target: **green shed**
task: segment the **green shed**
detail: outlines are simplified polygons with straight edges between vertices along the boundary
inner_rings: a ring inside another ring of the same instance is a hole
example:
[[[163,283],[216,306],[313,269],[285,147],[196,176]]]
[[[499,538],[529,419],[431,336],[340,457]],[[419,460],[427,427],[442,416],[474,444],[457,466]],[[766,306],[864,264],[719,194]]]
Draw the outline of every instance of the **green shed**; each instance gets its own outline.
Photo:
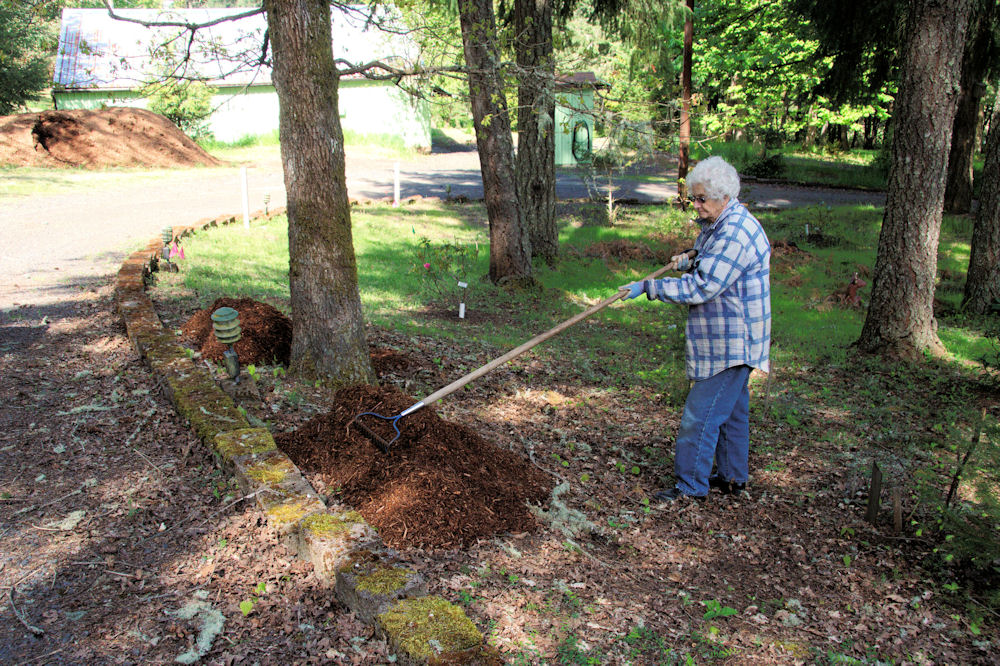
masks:
[[[595,93],[598,88],[608,88],[607,84],[600,82],[592,72],[578,72],[557,77],[555,87],[555,165],[560,166],[572,166],[591,161],[593,149]]]

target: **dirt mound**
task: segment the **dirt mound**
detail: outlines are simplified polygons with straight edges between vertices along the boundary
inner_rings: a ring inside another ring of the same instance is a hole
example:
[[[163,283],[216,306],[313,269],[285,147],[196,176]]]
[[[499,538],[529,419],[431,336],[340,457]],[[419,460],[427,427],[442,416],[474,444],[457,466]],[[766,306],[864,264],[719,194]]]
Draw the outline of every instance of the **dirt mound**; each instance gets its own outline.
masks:
[[[103,168],[112,167],[160,167],[217,165],[221,162],[207,153],[164,116],[143,109],[112,107],[99,110],[53,110],[0,117],[0,165],[13,166]]]
[[[204,358],[221,362],[225,348],[214,336],[211,318],[212,313],[222,307],[230,307],[238,311],[242,336],[233,346],[242,365],[275,362],[286,365],[290,362],[292,331],[291,320],[271,305],[248,298],[219,298],[209,308],[199,311],[187,320],[181,329],[184,337],[195,345]]]
[[[515,454],[488,442],[470,428],[442,420],[431,408],[423,408],[398,422],[402,434],[386,455],[349,423],[361,412],[372,411],[393,416],[416,402],[396,388],[359,385],[337,391],[333,411],[310,421],[292,433],[275,433],[276,444],[307,474],[317,474],[331,488],[339,488],[338,498],[360,511],[367,521],[377,528],[385,544],[395,548],[419,547],[453,549],[468,546],[478,539],[504,532],[526,532],[537,526],[525,503],[542,503],[554,484],[545,473]],[[371,418],[365,421],[388,439],[395,435],[390,425]]]

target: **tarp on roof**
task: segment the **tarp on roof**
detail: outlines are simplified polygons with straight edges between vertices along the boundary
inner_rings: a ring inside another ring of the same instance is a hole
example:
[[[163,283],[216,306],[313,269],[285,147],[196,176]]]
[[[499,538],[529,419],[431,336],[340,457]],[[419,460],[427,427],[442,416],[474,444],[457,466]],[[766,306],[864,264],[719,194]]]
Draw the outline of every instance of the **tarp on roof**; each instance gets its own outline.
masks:
[[[138,87],[152,79],[161,77],[168,62],[176,62],[180,55],[191,54],[185,70],[176,73],[184,77],[202,79],[215,86],[271,84],[271,68],[255,63],[260,59],[267,18],[262,14],[236,20],[224,20],[197,31],[193,40],[183,27],[149,27],[132,21],[202,24],[245,13],[252,8],[202,9],[117,9],[114,13],[131,21],[116,20],[104,9],[65,8],[63,13],[53,84],[64,89],[95,89],[126,90]],[[385,32],[370,24],[367,7],[330,8],[334,56],[356,65],[378,60],[400,66],[415,59],[415,44],[397,32]]]

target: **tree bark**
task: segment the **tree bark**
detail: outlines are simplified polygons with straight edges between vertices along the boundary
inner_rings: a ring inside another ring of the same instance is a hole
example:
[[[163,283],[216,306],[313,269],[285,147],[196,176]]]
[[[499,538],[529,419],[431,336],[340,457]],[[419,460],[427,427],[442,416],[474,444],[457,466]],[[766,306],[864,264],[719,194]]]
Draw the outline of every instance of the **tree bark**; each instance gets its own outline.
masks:
[[[521,213],[516,184],[510,119],[502,87],[496,26],[492,0],[459,0],[460,21],[469,82],[471,104],[484,187],[484,197],[490,229],[490,254],[489,279],[495,283],[531,281],[530,240]]]
[[[996,302],[1000,302],[1000,96],[992,112],[983,171],[983,180],[972,238],[970,258],[963,300],[964,308],[974,313],[985,314],[990,312]]]
[[[338,80],[333,63],[330,8],[327,0],[264,0],[273,57],[273,78],[279,101],[279,132],[287,198],[289,246],[289,282],[294,330],[291,355],[293,369],[308,376],[330,377],[334,386],[374,382],[375,376],[369,357],[360,302],[346,183],[343,137],[338,112]]]
[[[958,214],[970,212],[973,194],[973,164],[981,102],[986,90],[983,80],[990,67],[989,56],[995,3],[976,2],[977,7],[972,12],[962,64],[960,84],[961,91],[955,118],[949,158],[944,207],[945,212]]]
[[[874,271],[871,302],[858,344],[860,351],[910,358],[918,357],[924,350],[940,352],[943,348],[937,336],[933,308],[937,256],[948,154],[956,109],[961,58],[972,0],[912,0],[907,21],[907,39],[897,100],[887,198]]]
[[[541,258],[552,266],[558,255],[558,234],[555,218],[554,113],[554,67],[552,37],[552,24],[553,16],[551,0],[515,0],[515,20],[517,61],[519,73],[518,104],[518,145],[516,167],[517,188],[522,215],[528,231],[532,256]]]
[[[681,204],[685,206],[685,199],[687,195],[686,178],[689,167],[690,138],[691,134],[690,113],[692,90],[692,61],[694,26],[693,22],[694,0],[686,0],[687,12],[684,23],[681,80],[682,95],[681,104],[679,134],[678,173],[677,180],[678,194]]]

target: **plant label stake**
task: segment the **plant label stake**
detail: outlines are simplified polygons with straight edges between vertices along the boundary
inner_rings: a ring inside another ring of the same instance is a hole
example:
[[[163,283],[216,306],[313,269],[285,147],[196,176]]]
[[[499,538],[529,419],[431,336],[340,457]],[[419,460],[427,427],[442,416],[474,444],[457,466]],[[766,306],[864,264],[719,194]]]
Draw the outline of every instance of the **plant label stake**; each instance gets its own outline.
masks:
[[[357,415],[349,425],[354,424],[373,443],[388,455],[391,445],[402,436],[398,423],[402,418],[454,392],[510,360],[524,353],[539,344],[617,301],[621,300],[629,292],[623,289],[599,303],[544,332],[426,397],[395,416],[388,416],[373,412],[364,412]],[[386,440],[359,420],[364,416],[368,416],[389,422],[392,426],[396,435],[390,440]],[[655,279],[668,271],[677,269],[676,263],[672,262],[643,278],[647,280]],[[686,254],[693,259],[698,252],[694,250],[689,250]]]
[[[464,295],[460,295],[459,311],[458,315],[460,319],[465,319],[465,308]],[[466,282],[460,281],[459,280],[458,285],[462,290],[467,289],[468,285]]]

